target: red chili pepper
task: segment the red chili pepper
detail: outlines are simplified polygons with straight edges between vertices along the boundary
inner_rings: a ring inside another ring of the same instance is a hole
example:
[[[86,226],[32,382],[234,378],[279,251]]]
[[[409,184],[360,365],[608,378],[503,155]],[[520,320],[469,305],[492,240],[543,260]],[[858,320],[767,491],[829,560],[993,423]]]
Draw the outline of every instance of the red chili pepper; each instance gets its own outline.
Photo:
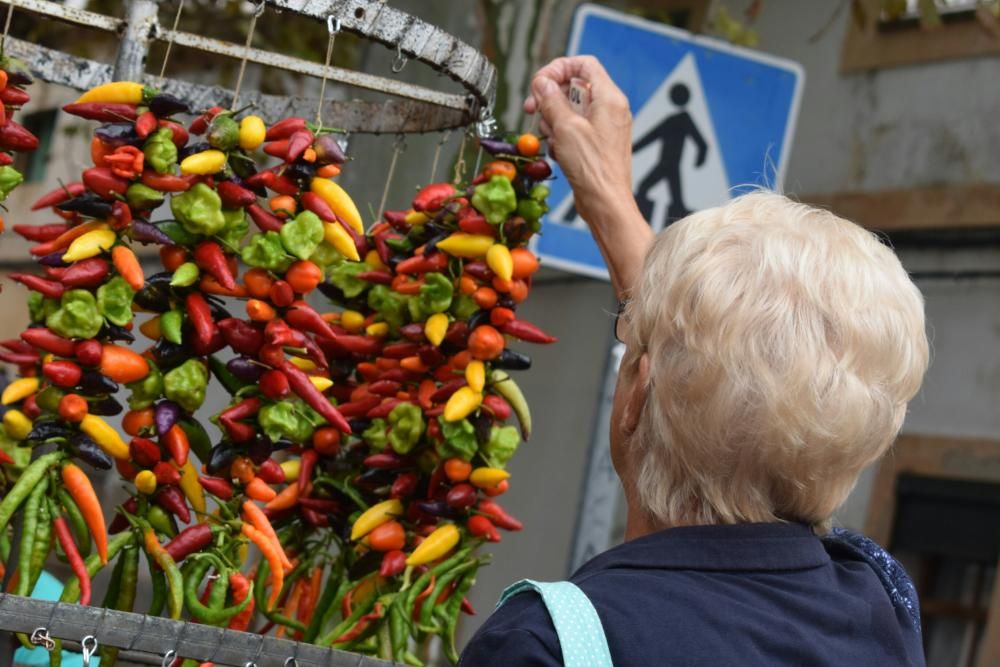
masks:
[[[18,282],[48,298],[55,299],[59,299],[65,291],[65,285],[34,275],[25,273],[11,273],[8,277],[12,280]]]
[[[196,244],[193,255],[196,264],[215,278],[224,289],[231,290],[235,289],[236,283],[221,247],[216,241],[206,240]]]
[[[175,486],[164,486],[159,489],[154,498],[155,502],[165,510],[175,515],[184,523],[188,523],[191,517],[189,508],[181,491]]]
[[[279,484],[284,482],[286,478],[284,471],[278,462],[270,457],[258,466],[257,475],[262,479],[269,484]]]
[[[387,398],[379,405],[369,411],[366,416],[371,419],[382,418],[387,418],[394,408],[405,401],[393,398]]]
[[[175,537],[165,544],[163,548],[172,557],[175,562],[180,562],[188,556],[206,549],[212,542],[215,537],[209,524],[199,523],[180,531]]]
[[[167,462],[160,461],[154,465],[153,470],[158,485],[178,484],[181,478],[180,471],[173,465]]]
[[[288,151],[289,142],[287,138],[282,140],[269,141],[263,145],[263,151],[268,155],[284,159]]]
[[[512,409],[508,402],[501,396],[494,394],[486,394],[483,399],[483,407],[493,414],[494,418],[498,421],[504,421],[510,417],[512,413]]]
[[[279,121],[267,129],[265,137],[266,141],[271,141],[285,139],[289,137],[297,131],[307,129],[306,119],[301,117],[289,117]]]
[[[4,451],[0,449],[0,464],[5,465],[10,465],[14,463],[14,459],[8,454]]]
[[[37,354],[34,348],[28,343],[18,338],[14,338],[0,341],[0,346],[1,346],[13,352],[29,354]]]
[[[188,127],[191,134],[199,135],[203,134],[207,131],[208,127],[215,115],[223,111],[223,108],[218,106],[214,106],[193,120]]]
[[[161,442],[167,451],[178,466],[182,466],[187,462],[190,449],[189,441],[186,433],[180,425],[175,423],[164,435],[160,437]]]
[[[146,468],[154,466],[162,460],[162,452],[158,444],[149,439],[141,437],[134,437],[129,444],[129,454],[131,459],[136,463]]]
[[[7,166],[13,164],[14,160],[13,156],[9,153],[0,153],[0,166]],[[5,124],[7,119],[5,110],[4,112],[0,112],[0,125]],[[0,108],[3,108],[1,104]]]
[[[27,329],[21,333],[21,339],[33,346],[58,356],[67,357],[73,357],[75,352],[76,344],[73,340],[62,337],[48,329],[43,327],[36,327]]]
[[[292,328],[282,319],[276,318],[269,321],[265,327],[264,334],[265,339],[268,344],[285,347],[299,347],[303,346],[306,339],[305,334],[297,329]]]
[[[311,211],[321,219],[328,222],[332,222],[336,220],[336,215],[330,206],[318,194],[311,192],[303,192],[300,197],[300,201],[304,209]]]
[[[432,593],[436,583],[436,575],[432,574],[428,585],[415,599],[414,606],[412,612],[412,618],[415,620],[419,619],[421,609],[424,602]]]
[[[460,608],[462,612],[468,615],[476,615],[476,611],[467,597],[463,597]]]
[[[160,119],[158,122],[158,128],[167,128],[171,130],[172,134],[172,141],[178,148],[182,148],[187,145],[189,138],[188,130],[179,123],[168,119]]]
[[[414,210],[422,212],[432,212],[440,209],[452,198],[456,195],[456,188],[450,183],[436,183],[425,186],[421,189],[412,200],[411,205]]]
[[[445,499],[449,506],[455,508],[465,508],[470,507],[476,502],[478,495],[477,489],[470,484],[464,483],[460,483],[453,486],[448,492]]]
[[[394,498],[399,499],[407,497],[411,495],[415,492],[419,482],[419,476],[415,471],[403,472],[395,478],[390,490],[390,498]]]
[[[126,202],[117,199],[112,205],[112,225],[115,230],[120,231],[128,227],[131,223],[133,218],[131,208]]]
[[[261,393],[273,400],[279,400],[288,396],[291,390],[286,376],[280,370],[274,369],[270,369],[260,376],[258,383]]]
[[[0,361],[24,367],[32,366],[38,363],[40,358],[38,354],[33,352],[29,353],[20,353],[5,351],[0,351]],[[22,374],[27,369],[21,369]]]
[[[246,210],[253,221],[261,231],[279,231],[283,225],[283,221],[264,209],[257,203],[248,206]]]
[[[39,142],[37,137],[21,125],[12,120],[8,119],[6,123],[0,128],[0,149],[9,150],[17,152],[25,152],[32,151],[38,148]]]
[[[233,487],[229,481],[221,478],[203,475],[198,478],[199,482],[206,491],[218,497],[220,500],[227,501],[231,499],[233,495]]]
[[[391,344],[385,346],[382,351],[382,356],[391,359],[401,359],[412,356],[418,353],[420,349],[420,345],[412,342],[399,342]]]
[[[448,267],[448,257],[442,253],[438,252],[428,256],[424,255],[411,257],[399,262],[396,267],[396,274],[418,274],[441,271]]]
[[[263,170],[251,175],[244,179],[244,184],[249,187],[254,188],[269,187],[273,182],[275,175],[274,168]]]
[[[463,266],[463,271],[473,278],[474,278],[483,282],[491,282],[494,276],[493,272],[488,267],[484,262],[477,261],[473,262],[469,262]]]
[[[390,285],[393,279],[392,274],[387,271],[377,270],[360,272],[356,277],[361,280],[377,284]]]
[[[245,320],[232,317],[218,321],[217,326],[221,331],[226,342],[237,353],[248,355],[255,355],[264,343],[264,335],[262,331]]]
[[[495,237],[496,233],[496,228],[489,224],[484,217],[473,209],[463,209],[471,212],[464,215],[460,211],[458,219],[458,225],[461,231],[470,234],[482,235]]]
[[[370,384],[369,391],[373,394],[385,397],[395,396],[401,389],[401,383],[390,380],[379,380]]]
[[[406,221],[407,211],[387,211],[389,210],[383,212],[383,219],[387,222],[394,228],[404,233],[408,232],[410,226]]]
[[[272,190],[280,194],[294,196],[299,193],[299,187],[296,182],[287,176],[280,174],[276,174],[268,187]]]
[[[342,415],[349,418],[354,418],[364,416],[372,409],[381,403],[381,399],[376,396],[370,396],[353,401],[341,404],[338,408]]]
[[[202,294],[198,292],[191,292],[186,297],[185,302],[187,314],[193,326],[196,342],[201,347],[208,347],[214,337],[219,330],[212,317],[210,306]]]
[[[494,501],[483,499],[478,506],[478,510],[489,519],[497,526],[506,530],[515,531],[523,530],[523,523],[515,518],[506,513],[506,511]]]
[[[307,129],[298,129],[289,136],[286,154],[282,157],[289,163],[294,162],[300,158],[307,148],[311,146],[315,138],[312,132]]]
[[[11,227],[18,234],[29,241],[42,242],[46,242],[53,241],[67,231],[68,225],[64,223],[53,223],[51,224],[37,226],[24,224],[16,224]]]
[[[78,341],[75,345],[75,356],[80,363],[85,366],[95,367],[100,365],[103,357],[103,347],[99,340],[90,339],[92,340]]]
[[[460,388],[466,385],[466,380],[463,378],[458,378],[444,384],[430,396],[432,403],[441,403],[445,401]]]
[[[82,371],[78,365],[70,361],[53,361],[43,364],[42,371],[43,375],[53,384],[59,387],[67,388],[76,386],[79,382],[82,375]]]
[[[53,528],[71,567],[79,582],[81,594],[79,604],[86,606],[90,604],[91,590],[91,582],[88,570],[74,540],[65,518],[58,514],[53,521]]]
[[[443,464],[436,466],[428,482],[427,495],[427,499],[434,499],[437,495],[439,490],[443,488],[443,485],[447,479],[446,473]]]
[[[320,340],[321,345],[326,344],[334,349],[344,353],[365,356],[371,356],[379,353],[382,348],[382,342],[376,338],[364,336],[348,335],[341,335],[334,339],[324,338]]]
[[[340,503],[334,500],[304,497],[300,497],[298,501],[301,506],[318,512],[331,513],[340,512],[343,508]]]
[[[302,300],[293,302],[285,314],[286,321],[293,327],[330,339],[335,339],[339,336],[314,308]]]
[[[227,180],[218,183],[216,188],[224,207],[233,209],[240,208],[256,203],[257,199],[256,195],[250,190],[232,181]]]
[[[367,467],[380,469],[393,470],[408,466],[412,464],[412,460],[402,457],[394,452],[381,452],[383,453],[373,454],[368,456],[363,460],[363,464]]]
[[[96,103],[73,103],[62,106],[62,110],[72,115],[91,120],[102,122],[114,122],[135,120],[137,116],[137,105],[122,103],[94,102]]]
[[[256,434],[257,429],[253,426],[243,423],[239,420],[248,418],[258,413],[261,406],[261,400],[255,397],[250,397],[222,412],[219,416],[219,421],[234,442],[245,442],[251,440]]]
[[[333,640],[333,644],[344,643],[349,642],[359,637],[367,628],[370,622],[381,618],[384,612],[384,608],[382,602],[376,602],[373,611],[360,617],[355,625],[349,630],[337,638]]]
[[[88,188],[99,196],[104,199],[114,199],[116,195],[124,195],[128,187],[129,183],[125,178],[115,175],[111,168],[107,167],[93,167],[83,171],[82,176],[83,182]]]
[[[38,210],[55,206],[68,200],[83,194],[86,189],[83,183],[79,182],[75,182],[69,184],[63,185],[47,193],[34,202],[31,208],[32,211]],[[34,238],[29,240],[50,240]]]
[[[230,573],[229,581],[233,605],[239,605],[244,601],[250,593],[250,581],[246,576],[239,572]],[[247,630],[254,614],[255,605],[254,600],[251,599],[246,609],[236,615],[229,621],[228,628],[232,630],[243,631]]]
[[[122,505],[121,509],[116,512],[114,517],[108,528],[108,534],[117,534],[129,527],[129,523],[121,510],[134,515],[137,511],[138,507],[138,503],[137,498],[133,496],[128,498]]]
[[[94,288],[103,284],[110,271],[111,265],[107,260],[101,257],[93,257],[73,263],[62,276],[62,284],[68,287],[81,287]]]
[[[8,85],[0,90],[0,102],[8,106],[22,106],[30,101],[30,95],[23,89],[16,86]]]
[[[526,342],[544,344],[555,343],[558,339],[546,333],[535,325],[522,320],[514,320],[502,326],[499,330],[504,334],[512,336]]]
[[[307,449],[302,453],[301,458],[299,475],[297,481],[300,497],[300,501],[308,495],[313,471],[319,459],[319,454],[313,449]]]
[[[406,567],[406,553],[400,550],[393,550],[385,553],[382,559],[379,571],[380,576],[385,577],[391,577],[402,573]]]
[[[159,192],[167,192],[172,193],[187,191],[193,184],[193,178],[178,176],[170,174],[159,174],[152,170],[144,170],[141,177],[141,183]]]
[[[135,130],[139,137],[144,139],[150,135],[159,126],[157,117],[152,112],[147,110],[138,116],[135,123]]]

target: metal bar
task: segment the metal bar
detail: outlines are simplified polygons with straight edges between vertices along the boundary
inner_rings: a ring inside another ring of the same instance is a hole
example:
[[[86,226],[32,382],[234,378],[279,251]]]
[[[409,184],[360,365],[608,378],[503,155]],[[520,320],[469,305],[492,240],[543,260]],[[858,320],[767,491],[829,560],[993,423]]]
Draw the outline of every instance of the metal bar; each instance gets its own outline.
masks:
[[[243,46],[181,31],[163,30],[158,39],[169,40],[172,36],[174,44],[235,58],[243,58],[245,53],[248,61],[289,71],[321,78],[325,70],[327,79],[352,86],[454,109],[465,110],[469,107],[469,101],[465,95],[440,92],[432,89],[384,77],[367,74],[333,66],[326,67],[322,64],[254,48],[245,50]]]
[[[21,9],[59,19],[66,22],[115,33],[119,33],[123,30],[125,22],[124,20],[44,0],[8,0],[9,4]]]
[[[386,666],[390,663],[356,654],[278,638],[234,631],[216,627],[93,607],[52,602],[0,593],[0,631],[31,633],[35,628],[45,628],[52,638],[77,641],[88,635],[93,635],[101,645],[161,656],[174,649],[180,657],[241,667],[252,661],[258,667],[284,667],[289,658],[294,657],[300,667],[373,667]]]
[[[156,33],[158,26],[158,4],[153,0],[126,0],[126,15],[124,30],[120,36],[120,41],[113,72],[113,81],[139,81],[145,74],[145,68],[151,37]]]

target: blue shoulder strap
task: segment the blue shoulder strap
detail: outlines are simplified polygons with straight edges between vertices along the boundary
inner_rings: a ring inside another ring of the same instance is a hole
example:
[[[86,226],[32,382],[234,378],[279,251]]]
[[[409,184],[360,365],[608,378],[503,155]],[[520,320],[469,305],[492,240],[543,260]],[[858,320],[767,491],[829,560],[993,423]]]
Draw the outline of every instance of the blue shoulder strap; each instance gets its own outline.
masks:
[[[574,584],[568,581],[552,582],[540,582],[524,579],[506,588],[497,604],[497,609],[513,596],[526,591],[535,591],[541,596],[555,627],[561,647],[563,662],[566,667],[614,667],[601,621],[588,597]]]

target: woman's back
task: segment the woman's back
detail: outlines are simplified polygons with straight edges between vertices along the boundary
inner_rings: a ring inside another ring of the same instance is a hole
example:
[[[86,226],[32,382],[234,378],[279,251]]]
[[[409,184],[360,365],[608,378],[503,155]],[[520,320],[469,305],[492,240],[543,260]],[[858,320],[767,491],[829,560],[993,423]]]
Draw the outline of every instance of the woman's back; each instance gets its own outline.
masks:
[[[745,524],[688,527],[666,530],[618,546],[586,564],[571,578],[593,602],[603,625],[614,663],[618,667],[659,665],[923,665],[917,605],[903,571],[873,549],[842,535],[821,542],[806,526],[795,524]],[[461,665],[562,665],[560,643],[545,607],[538,595],[527,593],[513,597],[488,620],[464,653]]]

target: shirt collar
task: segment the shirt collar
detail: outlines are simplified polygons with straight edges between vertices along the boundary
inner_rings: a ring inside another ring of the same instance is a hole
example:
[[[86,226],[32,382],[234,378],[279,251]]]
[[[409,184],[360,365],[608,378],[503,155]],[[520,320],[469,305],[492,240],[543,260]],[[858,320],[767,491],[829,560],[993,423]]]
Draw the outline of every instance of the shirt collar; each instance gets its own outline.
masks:
[[[659,569],[685,569],[711,571],[771,571],[815,568],[829,563],[830,559],[821,541],[807,525],[794,523],[754,523],[748,524],[688,526],[663,530],[619,545],[599,555],[584,565],[575,573],[574,577],[605,569],[620,568]]]

